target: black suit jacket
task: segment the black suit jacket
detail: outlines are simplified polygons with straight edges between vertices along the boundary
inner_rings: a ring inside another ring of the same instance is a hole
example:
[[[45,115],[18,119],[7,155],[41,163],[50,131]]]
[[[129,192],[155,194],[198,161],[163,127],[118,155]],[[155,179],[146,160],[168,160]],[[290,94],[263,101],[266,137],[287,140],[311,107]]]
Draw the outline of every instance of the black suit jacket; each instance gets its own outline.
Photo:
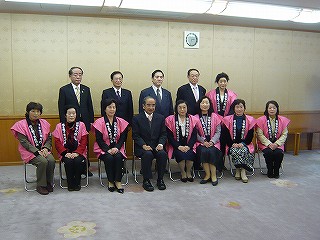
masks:
[[[103,90],[103,91],[101,99],[101,113],[102,117],[105,113],[104,114],[104,109],[102,109],[102,104],[103,100],[108,99],[114,99],[117,101],[117,105],[116,116],[125,119],[130,125],[132,124],[133,112],[133,105],[132,94],[129,90],[121,88],[121,94],[120,101],[113,88],[114,87]]]
[[[139,157],[143,155],[144,151],[142,147],[145,144],[151,146],[154,150],[158,144],[163,144],[164,148],[167,140],[167,134],[165,124],[165,119],[163,115],[157,113],[153,113],[153,119],[152,117],[151,127],[150,127],[148,118],[146,116],[144,112],[133,117],[132,126],[132,137],[134,141],[134,145],[135,155]]]
[[[80,84],[80,106],[79,104],[76,97],[72,84],[70,83],[60,88],[59,93],[58,105],[60,120],[62,122],[66,122],[65,113],[65,106],[68,105],[72,105],[78,107],[77,118],[78,121],[83,121],[86,126],[87,131],[89,132],[91,127],[91,123],[95,122],[94,121],[94,113],[91,95],[90,90],[90,88],[84,85]]]
[[[142,106],[143,102],[143,100],[146,96],[150,96],[154,98],[156,101],[156,107],[155,112],[163,115],[165,118],[170,115],[173,115],[174,111],[173,110],[173,105],[171,93],[167,90],[163,88],[162,89],[162,95],[161,104],[160,104],[156,95],[152,87],[153,86],[150,87],[145,89],[141,91],[139,99],[139,113],[143,113],[144,111]]]
[[[192,115],[194,115],[198,113],[197,110],[197,103],[193,93],[193,91],[189,83],[178,88],[176,102],[179,100],[183,100],[187,102],[188,104],[188,113]],[[206,89],[203,87],[199,85],[198,84],[199,95],[199,99],[206,94]]]

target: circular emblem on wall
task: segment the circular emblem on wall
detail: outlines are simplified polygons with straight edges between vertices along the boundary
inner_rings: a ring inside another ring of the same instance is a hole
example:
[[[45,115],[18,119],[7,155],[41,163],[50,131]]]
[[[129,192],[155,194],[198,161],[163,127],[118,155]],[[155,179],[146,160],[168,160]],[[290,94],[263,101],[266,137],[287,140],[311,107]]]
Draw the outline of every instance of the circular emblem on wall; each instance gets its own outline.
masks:
[[[187,45],[192,47],[196,45],[198,42],[198,38],[196,34],[194,33],[190,33],[188,34],[187,35],[185,40],[187,44]]]

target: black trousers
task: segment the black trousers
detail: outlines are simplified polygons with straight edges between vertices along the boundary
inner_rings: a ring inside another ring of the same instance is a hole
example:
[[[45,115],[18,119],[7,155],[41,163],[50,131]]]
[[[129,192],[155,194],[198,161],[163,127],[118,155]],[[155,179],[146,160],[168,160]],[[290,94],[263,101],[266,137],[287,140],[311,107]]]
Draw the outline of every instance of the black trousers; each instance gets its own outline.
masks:
[[[283,160],[284,155],[283,150],[278,148],[274,150],[270,149],[271,148],[267,148],[263,150],[262,149],[268,171],[268,174],[273,174],[276,176],[280,175],[279,174],[279,170],[281,166],[281,164]]]
[[[156,167],[158,175],[158,180],[164,179],[163,178],[167,162],[168,157],[167,153],[163,150],[158,151],[154,150],[152,151],[144,151],[143,155],[141,157],[141,162],[142,172],[144,180],[148,179],[152,179],[152,172],[151,167],[152,169],[152,163],[153,159],[156,159]]]
[[[79,156],[73,159],[68,159],[70,158],[63,157],[62,160],[65,164],[65,168],[67,179],[67,181],[68,187],[72,187],[79,186],[81,183],[81,175],[86,165],[85,158],[81,155],[79,155]]]
[[[109,182],[113,182],[118,181],[116,182],[121,182],[122,176],[123,171],[122,171],[124,164],[124,159],[123,155],[119,152],[113,155],[112,155],[108,153],[104,154],[99,157],[104,163],[107,176]]]

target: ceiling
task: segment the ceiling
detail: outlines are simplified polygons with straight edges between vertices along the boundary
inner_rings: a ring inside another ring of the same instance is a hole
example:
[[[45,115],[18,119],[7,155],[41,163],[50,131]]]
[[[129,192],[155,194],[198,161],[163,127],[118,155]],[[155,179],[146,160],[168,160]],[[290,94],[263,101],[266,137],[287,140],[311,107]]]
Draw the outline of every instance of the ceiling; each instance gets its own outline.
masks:
[[[240,26],[257,27],[281,29],[287,29],[307,31],[313,31],[320,32],[320,23],[314,24],[307,24],[284,21],[278,21],[242,18],[230,17],[207,14],[176,13],[170,12],[150,11],[142,10],[124,9],[105,7],[87,7],[63,5],[42,4],[36,3],[28,3],[6,2],[4,0],[0,0],[0,12],[5,13],[22,13],[45,14],[72,15],[94,16],[103,17],[130,18],[147,19],[160,20],[177,21],[197,23],[202,23],[226,25]],[[320,0],[242,0],[240,1],[263,3],[297,7],[301,7],[315,9],[320,9]]]

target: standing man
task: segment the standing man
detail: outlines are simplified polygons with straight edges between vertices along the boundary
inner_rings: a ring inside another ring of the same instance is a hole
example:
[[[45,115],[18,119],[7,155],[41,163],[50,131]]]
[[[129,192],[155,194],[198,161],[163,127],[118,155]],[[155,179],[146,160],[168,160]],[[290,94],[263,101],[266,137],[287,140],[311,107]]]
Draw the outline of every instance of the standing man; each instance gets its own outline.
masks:
[[[152,80],[153,84],[152,86],[141,91],[139,99],[139,113],[140,113],[144,112],[143,105],[143,101],[146,96],[150,96],[154,99],[156,100],[156,105],[155,112],[160,114],[164,116],[165,118],[170,115],[173,115],[173,106],[171,94],[169,91],[161,87],[162,84],[164,79],[164,73],[160,70],[154,70],[152,74]]]
[[[178,88],[176,101],[181,100],[185,100],[188,104],[188,113],[192,115],[198,114],[197,109],[197,102],[201,97],[205,95],[206,91],[206,89],[198,84],[200,74],[198,70],[196,69],[189,69],[187,73],[187,76],[189,80],[189,83],[182,86]]]
[[[102,104],[105,99],[115,99],[117,103],[117,109],[115,115],[118,117],[122,118],[127,121],[130,125],[132,124],[133,112],[133,105],[132,94],[130,90],[124,89],[121,87],[123,82],[123,74],[119,71],[114,71],[110,76],[113,87],[103,90],[101,101],[101,114],[103,117],[105,109],[102,108]]]
[[[151,168],[153,159],[156,158],[156,168],[158,173],[157,186],[159,190],[165,190],[166,186],[163,180],[166,165],[168,156],[164,149],[167,139],[167,134],[165,124],[165,120],[164,116],[155,112],[156,104],[156,100],[150,96],[146,96],[143,101],[143,112],[133,117],[132,126],[134,145],[135,155],[141,158],[141,163],[143,178],[143,188],[147,191],[153,191],[154,188],[150,181],[152,178],[152,173]]]
[[[58,105],[60,120],[62,123],[66,123],[65,110],[65,106],[70,105],[77,106],[80,114],[77,114],[77,120],[75,121],[80,121],[84,122],[87,131],[90,132],[91,125],[94,121],[94,113],[91,95],[90,88],[82,84],[81,83],[83,74],[83,70],[79,67],[72,67],[69,71],[69,77],[72,82],[60,88],[59,93]],[[89,170],[89,176],[93,175]],[[88,163],[90,166],[89,158],[88,156]],[[89,140],[88,143],[89,146]]]

